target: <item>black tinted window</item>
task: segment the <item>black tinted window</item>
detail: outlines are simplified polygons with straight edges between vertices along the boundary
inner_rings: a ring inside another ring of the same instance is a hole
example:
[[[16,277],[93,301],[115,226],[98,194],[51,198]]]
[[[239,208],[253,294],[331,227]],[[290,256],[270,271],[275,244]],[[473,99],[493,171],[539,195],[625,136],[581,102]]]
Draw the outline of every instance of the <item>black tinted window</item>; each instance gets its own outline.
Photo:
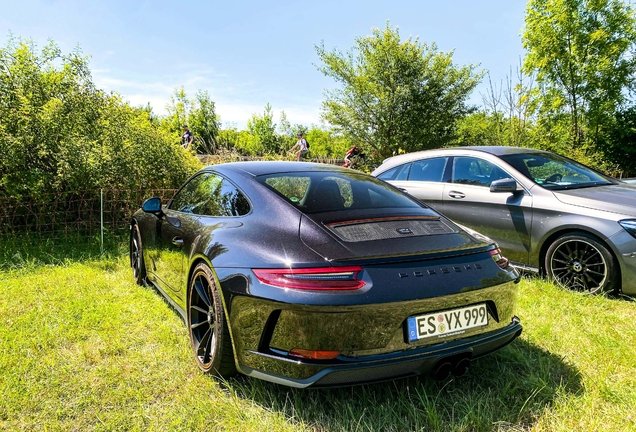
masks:
[[[398,208],[421,208],[419,204],[380,180],[355,172],[312,171],[295,173],[274,174],[256,177],[258,181],[277,193],[282,198],[302,211],[308,214],[351,209]]]
[[[480,186],[489,187],[491,182],[495,179],[500,179],[508,176],[500,169],[492,163],[482,159],[471,157],[455,157],[453,165],[452,183],[456,183]],[[493,179],[490,178],[492,174]]]
[[[394,177],[397,171],[403,167],[401,166],[397,167],[395,167],[388,170],[384,172],[377,176],[377,178],[384,180],[392,180]]]
[[[439,158],[432,158],[413,162],[412,167],[410,171],[409,180],[416,181],[423,181],[442,182],[444,172],[448,157],[441,157]]]
[[[403,165],[396,175],[395,180],[407,180],[411,166],[410,162],[407,164]]]
[[[239,191],[227,180],[220,176],[208,173],[204,173],[193,178],[177,193],[170,205],[170,209],[186,213],[209,216],[240,216],[249,213],[250,209],[249,203],[243,194]]]
[[[411,164],[407,162],[407,164],[400,165],[396,167],[392,168],[377,176],[379,179],[387,181],[388,180],[406,180],[408,176],[409,171]]]

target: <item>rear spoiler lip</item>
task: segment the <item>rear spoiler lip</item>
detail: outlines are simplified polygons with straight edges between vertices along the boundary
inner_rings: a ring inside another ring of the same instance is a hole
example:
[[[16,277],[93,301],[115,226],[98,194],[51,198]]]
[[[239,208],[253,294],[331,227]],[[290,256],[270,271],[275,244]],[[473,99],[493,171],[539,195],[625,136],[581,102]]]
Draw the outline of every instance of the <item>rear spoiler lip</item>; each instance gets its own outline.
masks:
[[[421,253],[386,256],[371,256],[356,258],[347,257],[345,258],[333,258],[327,261],[332,265],[337,266],[350,264],[367,265],[374,265],[392,263],[403,263],[412,262],[431,261],[441,259],[478,254],[491,251],[498,248],[495,243],[486,246],[472,247],[461,249],[455,249],[451,251]]]

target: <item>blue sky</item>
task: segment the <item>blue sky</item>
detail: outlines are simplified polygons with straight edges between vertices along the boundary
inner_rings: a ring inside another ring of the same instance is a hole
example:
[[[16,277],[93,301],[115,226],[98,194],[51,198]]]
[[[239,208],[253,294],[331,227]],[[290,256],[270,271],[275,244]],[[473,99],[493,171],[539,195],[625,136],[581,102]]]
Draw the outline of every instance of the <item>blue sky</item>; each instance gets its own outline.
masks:
[[[517,67],[523,52],[520,38],[526,2],[522,0],[470,0],[368,1],[324,0],[319,2],[282,0],[274,2],[236,1],[79,1],[0,0],[0,34],[5,45],[10,32],[15,36],[33,39],[40,47],[52,38],[66,53],[78,45],[89,57],[94,80],[101,89],[116,91],[134,105],[150,103],[156,113],[162,114],[173,90],[183,85],[191,97],[198,90],[208,90],[224,123],[243,128],[251,114],[262,112],[266,103],[270,102],[277,116],[283,109],[292,123],[319,123],[323,90],[335,87],[334,81],[322,75],[315,67],[318,60],[314,46],[324,41],[325,48],[346,51],[353,46],[355,36],[371,34],[371,27],[383,27],[388,20],[392,26],[397,26],[403,39],[419,36],[420,41],[437,44],[440,51],[454,50],[454,60],[458,65],[479,64],[481,69],[490,71],[493,81],[498,83]],[[487,86],[483,83],[471,97],[471,102],[480,103]]]

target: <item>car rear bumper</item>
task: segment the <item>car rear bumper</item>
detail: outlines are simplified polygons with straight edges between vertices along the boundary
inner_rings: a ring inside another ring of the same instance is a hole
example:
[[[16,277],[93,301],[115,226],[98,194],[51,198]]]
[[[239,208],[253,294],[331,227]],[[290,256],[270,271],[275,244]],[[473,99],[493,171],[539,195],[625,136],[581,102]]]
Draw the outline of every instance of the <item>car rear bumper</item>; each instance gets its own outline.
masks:
[[[467,338],[380,355],[366,356],[331,364],[308,360],[294,360],[275,355],[253,351],[249,352],[250,357],[254,356],[250,363],[262,363],[263,369],[238,364],[239,370],[246,375],[276,383],[298,388],[315,387],[337,387],[363,384],[427,374],[443,364],[448,363],[451,368],[456,367],[461,359],[475,359],[504,347],[521,334],[522,327],[517,317],[513,317],[510,323],[499,330]],[[309,371],[310,375],[306,378],[293,378],[300,376],[306,376]]]
[[[221,287],[237,366],[245,374],[298,387],[347,385],[426,373],[442,358],[458,355],[470,358],[483,355],[506,344],[516,337],[521,328],[514,316],[519,277],[513,268],[501,269],[488,252],[438,260],[370,265],[364,267],[365,288],[349,292],[313,292],[280,288],[261,283],[246,270],[216,268]],[[461,311],[474,306],[486,308],[488,320],[485,325],[464,327],[458,322]],[[409,318],[429,316],[426,325],[439,329],[439,333],[412,340],[409,331]],[[456,316],[452,330],[448,316]],[[433,313],[437,314],[438,325],[431,321]]]

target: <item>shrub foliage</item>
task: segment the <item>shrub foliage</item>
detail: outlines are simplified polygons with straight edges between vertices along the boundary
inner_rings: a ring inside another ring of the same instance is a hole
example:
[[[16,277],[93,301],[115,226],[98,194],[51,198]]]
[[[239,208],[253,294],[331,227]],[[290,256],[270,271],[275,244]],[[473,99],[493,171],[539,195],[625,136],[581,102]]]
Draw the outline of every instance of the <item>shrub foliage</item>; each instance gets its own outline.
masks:
[[[169,188],[177,186],[198,167],[197,159],[180,147],[168,133],[159,128],[153,122],[150,110],[132,107],[115,94],[108,94],[96,88],[92,80],[87,58],[78,49],[65,55],[53,41],[39,51],[33,43],[17,39],[10,39],[6,46],[0,49],[0,165],[0,197],[35,198],[51,193],[104,187],[111,188]]]

